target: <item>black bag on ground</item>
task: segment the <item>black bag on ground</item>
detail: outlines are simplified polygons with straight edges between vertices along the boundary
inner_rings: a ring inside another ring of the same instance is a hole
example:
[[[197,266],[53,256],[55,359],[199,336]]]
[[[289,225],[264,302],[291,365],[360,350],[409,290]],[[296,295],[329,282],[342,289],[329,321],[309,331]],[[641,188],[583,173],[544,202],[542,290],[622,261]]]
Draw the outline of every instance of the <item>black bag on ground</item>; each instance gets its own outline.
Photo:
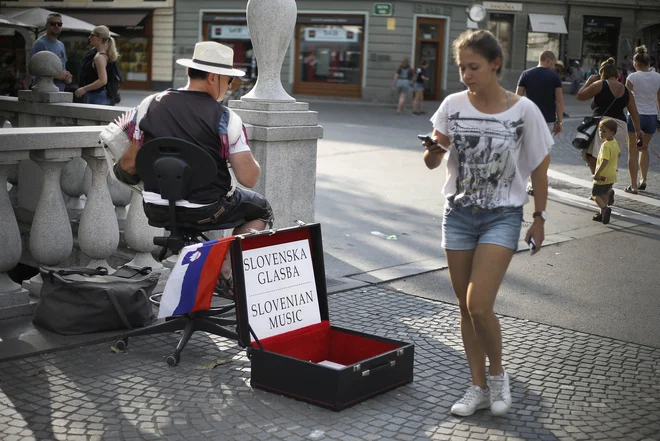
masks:
[[[601,117],[592,117],[588,116],[583,119],[581,124],[577,127],[577,133],[572,142],[572,145],[576,148],[580,150],[587,149],[592,143],[598,127]]]
[[[138,268],[123,265],[114,273],[109,275],[106,268],[54,268],[44,267],[40,268],[43,284],[33,319],[33,323],[56,333],[66,335],[82,334],[147,326],[155,318],[149,298],[158,281],[159,273],[152,273],[151,268]]]

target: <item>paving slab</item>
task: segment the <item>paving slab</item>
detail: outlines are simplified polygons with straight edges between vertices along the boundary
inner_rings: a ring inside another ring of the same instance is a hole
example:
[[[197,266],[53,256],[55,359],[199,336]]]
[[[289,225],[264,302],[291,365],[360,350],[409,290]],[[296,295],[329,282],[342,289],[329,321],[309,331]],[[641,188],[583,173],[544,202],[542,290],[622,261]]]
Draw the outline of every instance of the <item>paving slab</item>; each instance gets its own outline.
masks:
[[[468,440],[501,439],[576,440],[583,439],[660,440],[660,349],[502,316],[505,365],[512,379],[513,406],[505,417],[496,417],[484,410],[464,419],[451,416],[448,409],[470,383],[461,341],[457,306],[416,297],[382,287],[367,287],[330,296],[330,316],[334,325],[415,343],[415,381],[338,413],[249,387],[250,362],[233,341],[196,333],[183,354],[180,365],[172,369],[163,362],[178,337],[171,333],[132,339],[127,352],[116,354],[104,343],[0,363],[0,439],[105,440],[155,439],[180,440]],[[224,362],[211,370],[198,370],[201,364],[216,360]]]

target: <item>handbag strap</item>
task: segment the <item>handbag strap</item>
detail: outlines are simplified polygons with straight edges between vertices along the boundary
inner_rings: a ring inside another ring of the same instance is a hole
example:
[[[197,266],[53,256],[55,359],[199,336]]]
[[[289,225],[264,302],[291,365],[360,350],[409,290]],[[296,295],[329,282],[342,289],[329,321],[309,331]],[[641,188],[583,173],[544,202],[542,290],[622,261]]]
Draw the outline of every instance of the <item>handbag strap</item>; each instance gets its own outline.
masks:
[[[128,319],[128,318],[121,306],[117,300],[115,294],[111,289],[107,291],[108,296],[116,311],[120,319],[124,325],[128,329],[133,329],[133,327]],[[147,297],[146,292],[144,289],[141,288],[137,291],[142,293],[147,300],[147,304],[150,304]]]

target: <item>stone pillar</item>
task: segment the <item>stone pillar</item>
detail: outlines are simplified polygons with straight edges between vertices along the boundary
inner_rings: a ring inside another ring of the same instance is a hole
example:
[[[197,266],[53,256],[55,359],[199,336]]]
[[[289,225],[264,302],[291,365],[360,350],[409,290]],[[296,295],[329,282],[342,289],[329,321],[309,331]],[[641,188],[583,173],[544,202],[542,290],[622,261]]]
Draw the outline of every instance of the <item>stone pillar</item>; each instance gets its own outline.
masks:
[[[39,77],[39,83],[31,90],[18,90],[18,102],[24,102],[26,106],[53,103],[73,103],[73,94],[69,92],[61,92],[53,83],[53,78],[61,73],[62,69],[61,62],[57,55],[48,51],[41,51],[30,58],[29,65],[30,73]],[[20,162],[18,176],[18,217],[25,222],[30,222],[34,214],[35,204],[39,198],[42,185],[42,172],[30,159]],[[49,127],[56,126],[56,116],[44,115],[37,115],[21,112],[20,111],[16,127]]]
[[[19,161],[28,157],[29,152],[1,152],[0,157],[0,243],[2,243],[2,251],[0,255],[0,319],[29,314],[33,311],[29,304],[28,291],[10,279],[7,272],[19,263],[22,251],[22,246],[20,233],[9,196],[6,184],[9,173]]]
[[[244,101],[288,102],[292,103],[296,100],[288,95],[281,84],[281,68],[294,31],[297,13],[297,8],[295,0],[248,0],[246,11],[247,22],[259,71],[256,83],[252,90],[241,98]]]
[[[310,111],[307,103],[297,102],[285,92],[280,79],[281,66],[294,30],[297,10],[295,0],[249,0],[247,8],[247,20],[259,69],[259,77],[254,88],[239,101],[231,100],[228,105],[242,118],[247,129],[253,154],[261,166],[261,175],[255,189],[267,197],[273,207],[276,228],[294,225],[294,221],[298,219],[313,223],[315,194],[317,143],[323,132],[317,121],[317,113]]]
[[[112,269],[106,260],[117,249],[119,242],[119,229],[114,207],[107,184],[108,166],[103,153],[102,147],[83,149],[83,157],[87,162],[92,174],[92,180],[91,185],[80,221],[78,232],[78,243],[80,248],[91,260],[88,266],[93,267],[101,266]]]
[[[64,202],[60,181],[62,171],[67,162],[80,154],[80,149],[58,149],[56,150],[46,150],[30,151],[30,158],[40,166],[43,176],[43,183],[31,228],[29,244],[31,254],[40,265],[55,266],[67,260],[73,250],[73,239],[71,226]]]
[[[153,242],[153,237],[165,235],[164,229],[152,227],[148,224],[148,220],[143,208],[143,202],[141,194],[131,191],[132,195],[125,226],[124,232],[124,236],[127,246],[136,252],[134,259],[127,264],[140,267],[148,266],[154,269],[163,267],[160,263],[154,259],[151,253],[158,248]]]

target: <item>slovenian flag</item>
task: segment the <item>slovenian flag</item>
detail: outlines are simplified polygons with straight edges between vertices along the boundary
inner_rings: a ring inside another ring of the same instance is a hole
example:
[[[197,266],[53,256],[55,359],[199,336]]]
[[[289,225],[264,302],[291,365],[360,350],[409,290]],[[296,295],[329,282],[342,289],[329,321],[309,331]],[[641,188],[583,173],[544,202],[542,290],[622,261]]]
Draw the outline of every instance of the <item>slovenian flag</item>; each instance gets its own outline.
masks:
[[[182,249],[176,264],[172,270],[165,286],[159,309],[159,318],[174,316],[196,311],[210,309],[213,294],[220,274],[225,257],[234,236],[224,238],[187,246]]]

